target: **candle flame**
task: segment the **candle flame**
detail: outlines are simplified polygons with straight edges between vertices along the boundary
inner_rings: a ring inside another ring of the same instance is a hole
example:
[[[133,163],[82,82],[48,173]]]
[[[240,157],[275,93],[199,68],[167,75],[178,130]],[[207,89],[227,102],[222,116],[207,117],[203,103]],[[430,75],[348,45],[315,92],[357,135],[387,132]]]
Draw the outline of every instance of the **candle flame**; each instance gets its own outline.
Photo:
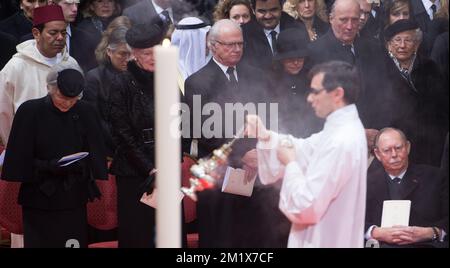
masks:
[[[164,39],[162,43],[162,47],[169,47],[171,44],[170,40],[166,38],[167,39]]]

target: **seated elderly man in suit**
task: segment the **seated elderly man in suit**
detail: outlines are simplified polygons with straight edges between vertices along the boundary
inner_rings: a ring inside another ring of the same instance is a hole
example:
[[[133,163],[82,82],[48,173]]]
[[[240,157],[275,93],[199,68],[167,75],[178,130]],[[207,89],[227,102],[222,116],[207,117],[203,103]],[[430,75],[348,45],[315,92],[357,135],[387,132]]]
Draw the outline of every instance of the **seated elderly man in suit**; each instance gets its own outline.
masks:
[[[438,168],[425,165],[414,165],[408,162],[408,158],[410,151],[410,143],[401,130],[393,128],[383,128],[377,135],[375,141],[375,155],[382,165],[377,169],[372,170],[367,177],[366,227],[366,239],[377,239],[382,247],[448,247],[449,201],[449,191],[448,180],[441,175]],[[409,226],[380,227],[384,200],[411,200]]]

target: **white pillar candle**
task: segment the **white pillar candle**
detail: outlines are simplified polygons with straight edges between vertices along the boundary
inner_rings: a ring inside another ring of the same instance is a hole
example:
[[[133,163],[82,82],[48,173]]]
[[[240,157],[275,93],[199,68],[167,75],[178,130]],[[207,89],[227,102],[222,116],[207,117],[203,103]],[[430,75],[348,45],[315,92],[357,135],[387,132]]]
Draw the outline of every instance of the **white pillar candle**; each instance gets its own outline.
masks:
[[[156,168],[158,169],[156,181],[156,188],[158,189],[157,200],[158,207],[156,210],[156,246],[159,248],[181,248],[181,203],[178,198],[180,191],[181,162],[180,155],[181,147],[179,129],[180,116],[179,115],[179,90],[177,86],[177,76],[178,48],[170,45],[170,40],[164,40],[163,45],[155,47],[155,83],[156,123]]]

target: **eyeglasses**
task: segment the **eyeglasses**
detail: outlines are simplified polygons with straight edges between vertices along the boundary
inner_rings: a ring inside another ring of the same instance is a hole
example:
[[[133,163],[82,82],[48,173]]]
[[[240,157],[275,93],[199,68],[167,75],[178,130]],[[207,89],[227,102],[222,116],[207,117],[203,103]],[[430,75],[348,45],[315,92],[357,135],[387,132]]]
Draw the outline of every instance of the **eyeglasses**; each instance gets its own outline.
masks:
[[[413,45],[415,41],[414,39],[408,38],[404,38],[404,39],[400,37],[397,37],[393,39],[392,38],[391,42],[396,45],[399,46],[404,42],[405,45]]]
[[[218,40],[214,40],[218,43],[224,46],[228,49],[231,49],[237,46],[238,48],[242,48],[244,44],[244,42],[223,42]]]
[[[403,145],[394,146],[389,148],[380,148],[376,149],[378,150],[384,155],[388,156],[392,155],[393,151],[397,154],[401,152],[406,148],[405,145],[401,144]]]
[[[307,94],[308,92],[308,96],[310,94],[317,95],[321,93],[322,91],[326,90],[325,88],[317,89],[313,88],[309,88]]]

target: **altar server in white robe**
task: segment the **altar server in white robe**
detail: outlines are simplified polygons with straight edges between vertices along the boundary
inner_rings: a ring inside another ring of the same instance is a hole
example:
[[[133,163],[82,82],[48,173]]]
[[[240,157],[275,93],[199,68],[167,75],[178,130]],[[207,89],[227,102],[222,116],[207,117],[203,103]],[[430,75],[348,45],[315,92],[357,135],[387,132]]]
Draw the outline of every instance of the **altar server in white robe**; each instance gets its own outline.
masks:
[[[279,207],[292,223],[288,244],[288,247],[319,247],[334,248],[363,247],[366,194],[367,147],[365,132],[355,105],[359,89],[359,77],[356,68],[344,62],[334,61],[315,66],[311,71],[311,88],[307,98],[318,116],[326,119],[323,130],[305,139],[299,139],[267,130],[257,115],[248,115],[246,134],[256,136],[259,140],[257,145],[259,174],[262,183],[268,184],[283,178],[280,194]]]

